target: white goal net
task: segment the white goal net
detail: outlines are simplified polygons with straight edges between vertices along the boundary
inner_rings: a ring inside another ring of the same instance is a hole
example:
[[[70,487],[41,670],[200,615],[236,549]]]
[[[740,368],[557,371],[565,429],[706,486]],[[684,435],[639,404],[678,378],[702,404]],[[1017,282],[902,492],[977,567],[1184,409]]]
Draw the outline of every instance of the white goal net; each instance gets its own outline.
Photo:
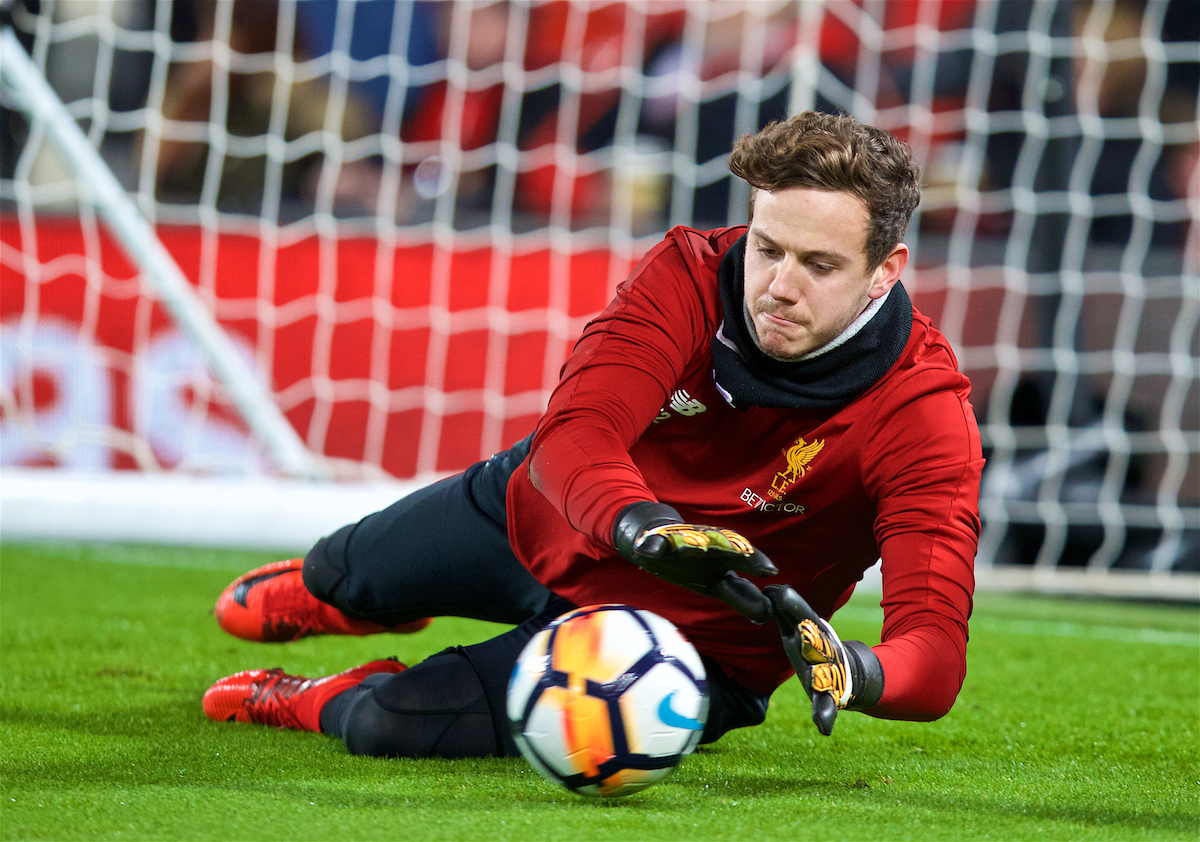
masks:
[[[285,497],[310,530],[283,525],[301,546],[346,513],[321,495],[379,486],[372,503],[488,456],[530,432],[577,332],[667,226],[744,223],[747,190],[724,165],[733,138],[800,109],[842,110],[894,132],[912,146],[925,172],[924,198],[907,237],[914,259],[904,280],[915,302],[949,337],[968,376],[987,454],[979,577],[998,585],[1200,598],[1200,150],[1200,20],[1194,0],[805,0],[798,2],[407,2],[403,0],[19,0],[5,3],[0,73],[0,453],[6,537],[38,533],[259,544],[226,524],[270,537],[254,504],[280,509],[279,488],[308,490],[317,504]],[[122,534],[46,507],[88,493],[93,511],[116,498],[133,500],[146,532]],[[169,497],[196,522],[191,529],[145,512]]]

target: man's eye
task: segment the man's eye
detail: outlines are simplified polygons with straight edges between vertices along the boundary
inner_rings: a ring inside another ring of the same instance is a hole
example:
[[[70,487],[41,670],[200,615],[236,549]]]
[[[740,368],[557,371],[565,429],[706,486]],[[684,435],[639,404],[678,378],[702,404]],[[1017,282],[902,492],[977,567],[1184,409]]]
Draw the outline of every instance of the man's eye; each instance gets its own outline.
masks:
[[[828,274],[834,271],[834,267],[827,264],[818,264],[810,264],[813,273],[823,275]]]
[[[778,255],[778,251],[774,249],[764,246],[759,246],[758,249],[759,253],[763,255],[764,257],[773,258]]]

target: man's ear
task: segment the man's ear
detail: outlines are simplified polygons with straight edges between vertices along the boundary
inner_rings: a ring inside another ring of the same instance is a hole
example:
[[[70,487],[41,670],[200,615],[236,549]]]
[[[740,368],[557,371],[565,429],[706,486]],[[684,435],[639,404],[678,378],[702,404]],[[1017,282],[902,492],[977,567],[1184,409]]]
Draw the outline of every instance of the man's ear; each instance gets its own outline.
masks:
[[[908,246],[900,242],[892,251],[880,266],[875,270],[871,286],[868,292],[869,299],[877,299],[888,293],[899,279],[908,262],[909,256]]]

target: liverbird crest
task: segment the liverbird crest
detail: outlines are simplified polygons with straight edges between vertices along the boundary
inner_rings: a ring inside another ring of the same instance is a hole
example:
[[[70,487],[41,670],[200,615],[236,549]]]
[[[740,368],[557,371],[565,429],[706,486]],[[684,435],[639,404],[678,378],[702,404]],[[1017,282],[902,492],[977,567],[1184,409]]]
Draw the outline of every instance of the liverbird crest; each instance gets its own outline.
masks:
[[[796,441],[785,451],[787,467],[776,474],[772,482],[770,494],[775,499],[781,498],[791,485],[806,474],[812,461],[825,445],[825,440],[816,440],[807,443],[803,437],[797,437]]]

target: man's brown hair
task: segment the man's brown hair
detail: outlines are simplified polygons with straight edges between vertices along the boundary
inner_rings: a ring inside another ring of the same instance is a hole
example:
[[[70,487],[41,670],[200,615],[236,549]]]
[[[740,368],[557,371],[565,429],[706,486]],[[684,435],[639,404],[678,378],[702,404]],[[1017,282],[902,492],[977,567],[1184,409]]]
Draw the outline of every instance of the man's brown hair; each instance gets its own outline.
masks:
[[[870,270],[882,264],[902,238],[920,198],[920,171],[912,159],[911,149],[888,132],[865,124],[848,115],[809,111],[769,124],[758,133],[744,135],[735,142],[729,164],[730,171],[752,185],[749,208],[752,219],[756,190],[774,191],[789,187],[848,192],[863,202],[869,215],[865,255]]]

